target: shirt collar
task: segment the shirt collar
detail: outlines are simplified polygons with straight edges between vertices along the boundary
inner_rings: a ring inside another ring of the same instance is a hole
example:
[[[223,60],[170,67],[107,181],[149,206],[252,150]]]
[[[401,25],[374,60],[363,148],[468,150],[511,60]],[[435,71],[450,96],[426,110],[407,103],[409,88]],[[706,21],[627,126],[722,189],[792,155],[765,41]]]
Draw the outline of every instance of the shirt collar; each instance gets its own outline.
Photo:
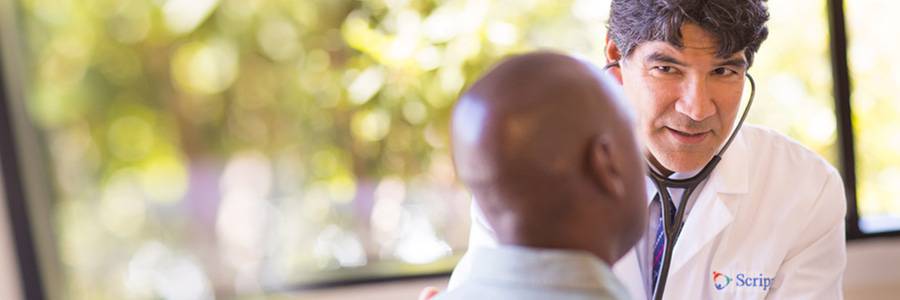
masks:
[[[587,251],[537,248],[506,245],[500,245],[496,248],[481,247],[469,249],[472,256],[472,280],[484,282],[503,282],[519,284],[530,286],[541,286],[566,289],[608,290],[613,295],[627,295],[624,288],[612,272],[608,264]]]

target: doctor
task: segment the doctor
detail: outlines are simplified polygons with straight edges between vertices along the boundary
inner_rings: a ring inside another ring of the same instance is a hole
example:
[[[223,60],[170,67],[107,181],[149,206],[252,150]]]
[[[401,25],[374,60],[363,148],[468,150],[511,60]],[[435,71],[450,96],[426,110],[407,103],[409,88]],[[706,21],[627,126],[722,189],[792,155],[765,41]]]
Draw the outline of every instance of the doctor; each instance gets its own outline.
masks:
[[[614,265],[613,269],[634,299],[842,299],[842,277],[846,259],[844,219],[846,208],[845,195],[839,173],[820,157],[796,142],[770,129],[746,124],[734,132],[748,71],[754,55],[767,35],[768,10],[761,0],[612,0],[606,48],[609,72],[618,80],[638,113],[638,134],[646,148],[645,153],[650,170],[659,177],[647,176],[649,224],[646,231],[632,250]],[[473,205],[470,248],[497,246],[494,234],[477,206]],[[451,277],[449,290],[468,278],[472,261],[464,256]],[[676,179],[697,179],[697,184],[688,189],[657,184]],[[727,149],[722,149],[733,133],[735,137]],[[681,196],[690,189],[686,202]],[[682,222],[673,222],[679,214]]]

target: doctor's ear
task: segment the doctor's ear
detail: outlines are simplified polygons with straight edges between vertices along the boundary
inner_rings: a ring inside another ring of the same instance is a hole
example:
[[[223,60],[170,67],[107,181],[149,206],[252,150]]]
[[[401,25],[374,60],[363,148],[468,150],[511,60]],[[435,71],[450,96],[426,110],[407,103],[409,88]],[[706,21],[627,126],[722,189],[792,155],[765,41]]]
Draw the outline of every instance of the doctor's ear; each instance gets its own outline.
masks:
[[[605,52],[606,56],[606,60],[607,66],[605,71],[614,77],[620,85],[623,83],[621,71],[621,62],[623,58],[621,53],[618,47],[615,42],[614,42],[607,33],[606,39]]]
[[[616,168],[613,162],[615,156],[613,153],[611,139],[608,134],[602,134],[594,137],[590,147],[588,161],[588,167],[593,180],[598,186],[602,192],[609,195],[615,199],[619,199],[624,197],[624,182],[620,172]]]

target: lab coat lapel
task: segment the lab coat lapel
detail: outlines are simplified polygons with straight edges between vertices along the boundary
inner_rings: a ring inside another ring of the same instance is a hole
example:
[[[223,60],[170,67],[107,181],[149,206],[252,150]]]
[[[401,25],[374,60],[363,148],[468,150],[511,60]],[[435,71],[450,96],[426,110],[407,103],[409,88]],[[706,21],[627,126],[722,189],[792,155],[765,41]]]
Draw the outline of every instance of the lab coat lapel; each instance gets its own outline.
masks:
[[[646,239],[640,239],[634,247],[613,266],[613,270],[616,275],[623,283],[631,296],[632,299],[648,299],[651,292],[650,288],[649,273],[649,259]],[[656,192],[648,189],[647,205],[649,209],[650,202]],[[653,184],[648,176],[645,180],[648,187]]]
[[[672,264],[670,270],[670,277],[680,269],[702,250],[705,246],[716,238],[733,220],[734,201],[735,197],[722,197],[727,194],[746,194],[749,180],[749,169],[746,144],[742,131],[724,155],[722,160],[707,182],[705,187],[700,190],[690,214],[685,221],[684,227],[673,251]]]
[[[672,264],[670,270],[670,277],[682,267],[704,247],[708,243],[714,239],[726,226],[732,222],[733,217],[729,209],[717,195],[713,189],[705,189],[699,196],[690,216],[687,219],[673,251]]]
[[[629,293],[632,299],[648,299],[647,285],[645,285],[645,280],[646,276],[642,273],[636,250],[633,248],[613,266],[613,270],[619,279],[625,286]]]

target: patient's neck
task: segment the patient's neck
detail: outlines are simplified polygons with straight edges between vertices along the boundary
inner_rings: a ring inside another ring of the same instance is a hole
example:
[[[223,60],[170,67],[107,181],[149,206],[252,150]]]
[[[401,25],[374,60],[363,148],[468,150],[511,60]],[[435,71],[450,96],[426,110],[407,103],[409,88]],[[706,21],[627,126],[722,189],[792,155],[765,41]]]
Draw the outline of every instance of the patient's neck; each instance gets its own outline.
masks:
[[[613,263],[612,247],[601,234],[594,236],[582,233],[591,231],[579,230],[559,220],[546,220],[542,222],[524,222],[520,220],[509,220],[493,225],[497,239],[500,244],[521,246],[537,248],[587,251],[609,264]]]

